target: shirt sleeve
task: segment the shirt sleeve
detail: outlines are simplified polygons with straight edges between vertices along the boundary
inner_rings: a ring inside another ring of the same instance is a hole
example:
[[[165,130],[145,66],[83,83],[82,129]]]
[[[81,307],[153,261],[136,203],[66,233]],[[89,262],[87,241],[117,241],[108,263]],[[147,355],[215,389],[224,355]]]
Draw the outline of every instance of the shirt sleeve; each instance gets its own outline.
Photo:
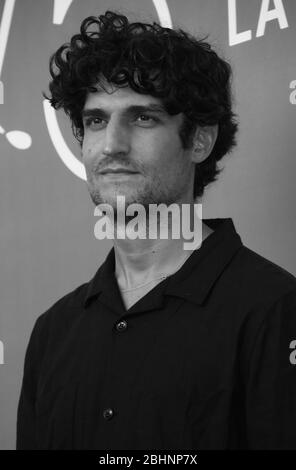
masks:
[[[32,331],[25,357],[23,377],[21,390],[17,413],[17,429],[16,450],[32,450],[37,449],[36,432],[36,427],[35,406],[37,389],[41,358],[41,349],[40,347],[43,341],[41,333],[41,327],[43,316],[40,316],[37,320]]]
[[[296,366],[293,351],[296,345],[296,289],[277,301],[267,312],[255,339],[249,364],[249,369],[246,393],[246,418],[248,445],[250,449],[296,449]]]

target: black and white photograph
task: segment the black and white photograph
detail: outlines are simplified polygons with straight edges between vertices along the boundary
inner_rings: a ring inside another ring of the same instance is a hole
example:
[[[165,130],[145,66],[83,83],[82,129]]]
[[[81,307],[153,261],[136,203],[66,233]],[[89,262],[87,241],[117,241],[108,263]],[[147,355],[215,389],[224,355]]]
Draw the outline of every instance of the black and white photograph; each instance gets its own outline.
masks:
[[[0,0],[0,260],[0,450],[95,450],[96,463],[131,468],[144,464],[198,464],[202,451],[233,450],[296,450],[296,154],[295,150],[296,96],[296,2],[292,0]]]

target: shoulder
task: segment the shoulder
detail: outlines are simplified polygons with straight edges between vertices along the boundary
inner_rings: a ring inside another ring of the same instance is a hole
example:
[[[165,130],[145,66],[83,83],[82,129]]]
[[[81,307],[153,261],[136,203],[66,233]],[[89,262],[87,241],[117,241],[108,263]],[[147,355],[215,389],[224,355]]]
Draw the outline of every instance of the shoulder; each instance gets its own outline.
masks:
[[[66,335],[83,313],[84,309],[84,302],[86,297],[89,281],[77,287],[59,299],[48,309],[37,317],[30,338],[28,349],[34,350],[37,354],[41,356],[45,354],[48,347],[53,344],[62,343]]]
[[[296,337],[296,280],[295,276],[283,268],[246,247],[242,246],[233,260],[231,278],[235,280],[235,296],[238,301],[238,311],[242,312],[243,326],[245,339],[241,339],[250,354],[255,344],[261,344],[260,349],[263,343],[267,341],[272,343],[271,348],[275,348],[280,343],[287,349],[289,346],[291,339]]]
[[[283,268],[243,245],[242,245],[228,264],[219,279],[213,292],[213,298],[223,314],[223,318],[227,317],[227,324],[236,325],[241,334],[246,337],[246,342],[248,349],[261,327],[276,318],[286,330],[291,326],[295,330],[296,320],[296,280],[295,276]]]
[[[250,267],[252,270],[252,272],[257,272],[261,274],[264,270],[267,276],[274,276],[279,279],[281,278],[286,280],[291,279],[289,280],[296,283],[296,279],[294,275],[286,270],[282,267],[261,255],[244,245],[243,244],[239,252],[240,261],[244,263],[245,268]]]
[[[224,271],[219,289],[221,296],[227,291],[227,302],[224,307],[229,321],[224,323],[229,326],[229,334],[233,334],[233,329],[237,326],[236,343],[238,348],[243,380],[247,382],[251,373],[256,377],[256,370],[267,374],[272,371],[272,363],[277,369],[287,370],[290,366],[289,358],[292,342],[296,337],[296,280],[295,276],[280,266],[248,248],[242,245]]]
[[[89,282],[80,285],[59,299],[49,308],[37,318],[37,323],[43,324],[47,324],[58,321],[59,322],[66,323],[73,320],[75,316],[77,316],[83,307],[89,284]]]
[[[296,277],[291,273],[275,263],[267,259],[254,251],[243,245],[238,251],[231,264],[230,275],[234,279],[236,288],[238,293],[247,304],[257,302],[259,307],[261,303],[267,306],[275,303],[282,298],[296,294]]]

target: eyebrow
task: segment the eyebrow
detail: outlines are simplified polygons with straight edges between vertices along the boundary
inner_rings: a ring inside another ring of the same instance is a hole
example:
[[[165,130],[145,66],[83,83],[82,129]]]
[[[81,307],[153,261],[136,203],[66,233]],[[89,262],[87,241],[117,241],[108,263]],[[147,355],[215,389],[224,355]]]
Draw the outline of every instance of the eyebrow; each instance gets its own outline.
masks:
[[[142,105],[132,105],[127,108],[124,109],[123,114],[123,115],[127,115],[139,113],[144,112],[156,112],[160,113],[167,114],[167,112],[164,107],[164,105],[151,103],[152,104]],[[106,116],[109,114],[104,109],[97,107],[95,108],[88,108],[83,110],[82,113],[82,118],[84,118],[96,116]]]

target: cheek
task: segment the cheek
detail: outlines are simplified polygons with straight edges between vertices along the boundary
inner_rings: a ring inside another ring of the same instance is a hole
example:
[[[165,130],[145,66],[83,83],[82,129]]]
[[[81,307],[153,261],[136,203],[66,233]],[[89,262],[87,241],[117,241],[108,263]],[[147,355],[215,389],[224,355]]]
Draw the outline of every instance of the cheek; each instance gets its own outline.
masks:
[[[182,166],[180,146],[180,141],[174,134],[169,137],[167,135],[165,141],[161,135],[159,139],[156,137],[148,143],[148,142],[141,148],[144,148],[144,153],[142,149],[142,154],[144,158],[143,163],[149,162],[149,166],[153,167],[156,173],[171,173],[173,169]]]
[[[93,160],[95,152],[94,149],[94,147],[89,140],[89,139],[84,138],[84,140],[82,146],[82,162],[86,165],[87,165]]]
[[[180,142],[176,140],[172,139],[162,151],[161,157],[160,171],[165,174],[168,178],[172,179],[176,178],[180,178],[181,175],[186,174],[189,166],[189,162],[186,154],[180,146]]]

